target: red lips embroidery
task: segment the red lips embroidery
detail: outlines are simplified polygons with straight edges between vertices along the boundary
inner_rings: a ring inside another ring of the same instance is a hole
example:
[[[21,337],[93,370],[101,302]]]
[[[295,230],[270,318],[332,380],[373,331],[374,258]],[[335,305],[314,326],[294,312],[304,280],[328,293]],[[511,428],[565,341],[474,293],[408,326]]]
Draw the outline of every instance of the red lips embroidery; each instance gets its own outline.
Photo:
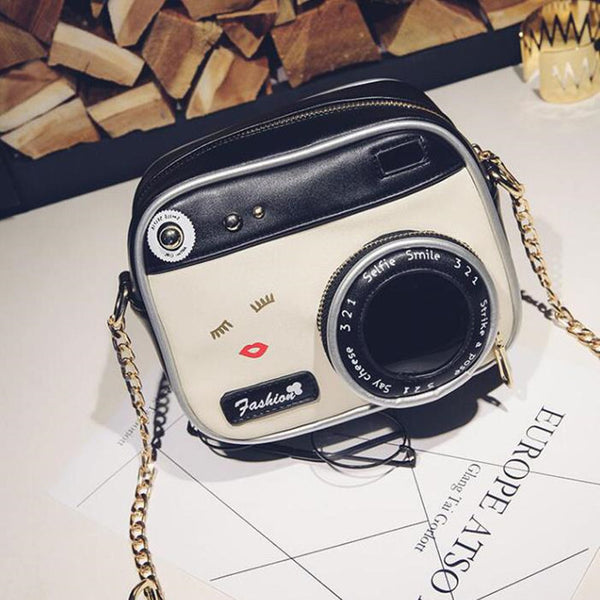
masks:
[[[255,343],[247,345],[240,350],[239,354],[246,357],[251,358],[260,358],[265,354],[268,349],[268,345],[261,342],[255,342]]]

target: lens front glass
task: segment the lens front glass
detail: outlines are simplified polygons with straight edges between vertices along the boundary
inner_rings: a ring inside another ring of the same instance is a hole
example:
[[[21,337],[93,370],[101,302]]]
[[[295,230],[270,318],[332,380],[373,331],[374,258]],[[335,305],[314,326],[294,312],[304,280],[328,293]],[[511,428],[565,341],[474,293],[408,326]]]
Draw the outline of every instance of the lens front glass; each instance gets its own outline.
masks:
[[[391,279],[376,291],[364,310],[363,332],[367,348],[373,360],[385,370],[395,375],[417,375],[433,373],[447,364],[460,352],[469,334],[471,319],[468,303],[462,291],[447,277],[439,273],[425,270],[417,270],[403,273]]]

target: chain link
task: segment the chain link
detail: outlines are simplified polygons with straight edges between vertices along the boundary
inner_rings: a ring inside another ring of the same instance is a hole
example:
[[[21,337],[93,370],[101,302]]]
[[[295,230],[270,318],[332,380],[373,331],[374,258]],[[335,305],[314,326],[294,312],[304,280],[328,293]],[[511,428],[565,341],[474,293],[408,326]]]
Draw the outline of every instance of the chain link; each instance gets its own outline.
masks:
[[[155,457],[148,425],[149,421],[139,370],[136,365],[131,341],[125,330],[125,312],[127,307],[129,294],[129,278],[122,273],[120,280],[119,296],[113,313],[108,320],[108,326],[123,378],[130,396],[131,403],[135,411],[142,447],[134,500],[130,512],[129,534],[136,567],[141,581],[131,592],[128,600],[163,600],[163,595],[151,554],[146,534],[146,525],[148,505],[155,474]]]
[[[554,289],[543,254],[541,247],[539,235],[535,227],[529,203],[524,196],[524,187],[508,169],[499,157],[490,151],[482,149],[475,145],[474,149],[479,159],[483,164],[492,180],[506,190],[511,197],[513,213],[517,223],[525,250],[531,266],[546,294],[551,310],[548,316],[557,325],[565,330],[593,353],[596,357],[600,358],[600,338],[590,329],[574,317],[572,313],[563,303]]]

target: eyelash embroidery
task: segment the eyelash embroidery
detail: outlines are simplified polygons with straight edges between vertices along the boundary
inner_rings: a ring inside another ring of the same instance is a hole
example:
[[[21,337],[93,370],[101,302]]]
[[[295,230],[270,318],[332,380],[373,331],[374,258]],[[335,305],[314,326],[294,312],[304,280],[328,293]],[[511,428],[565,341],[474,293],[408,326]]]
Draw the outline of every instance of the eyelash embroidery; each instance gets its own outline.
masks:
[[[257,313],[268,305],[275,302],[274,293],[266,294],[263,298],[260,298],[252,303],[251,302],[250,306],[256,314]]]
[[[224,320],[216,329],[210,331],[210,334],[213,340],[215,340],[226,334],[234,326],[228,320]]]

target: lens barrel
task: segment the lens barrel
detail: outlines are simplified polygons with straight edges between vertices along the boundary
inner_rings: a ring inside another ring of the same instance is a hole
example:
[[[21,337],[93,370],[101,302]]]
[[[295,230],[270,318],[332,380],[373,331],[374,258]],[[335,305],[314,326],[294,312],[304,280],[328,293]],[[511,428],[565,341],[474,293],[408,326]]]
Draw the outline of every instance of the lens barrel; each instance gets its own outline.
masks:
[[[492,280],[484,265],[470,249],[456,240],[432,233],[400,232],[377,238],[347,260],[332,276],[322,297],[318,321],[323,344],[334,369],[358,395],[371,402],[386,406],[406,406],[430,401],[456,388],[472,375],[491,351],[497,330],[497,300]]]

